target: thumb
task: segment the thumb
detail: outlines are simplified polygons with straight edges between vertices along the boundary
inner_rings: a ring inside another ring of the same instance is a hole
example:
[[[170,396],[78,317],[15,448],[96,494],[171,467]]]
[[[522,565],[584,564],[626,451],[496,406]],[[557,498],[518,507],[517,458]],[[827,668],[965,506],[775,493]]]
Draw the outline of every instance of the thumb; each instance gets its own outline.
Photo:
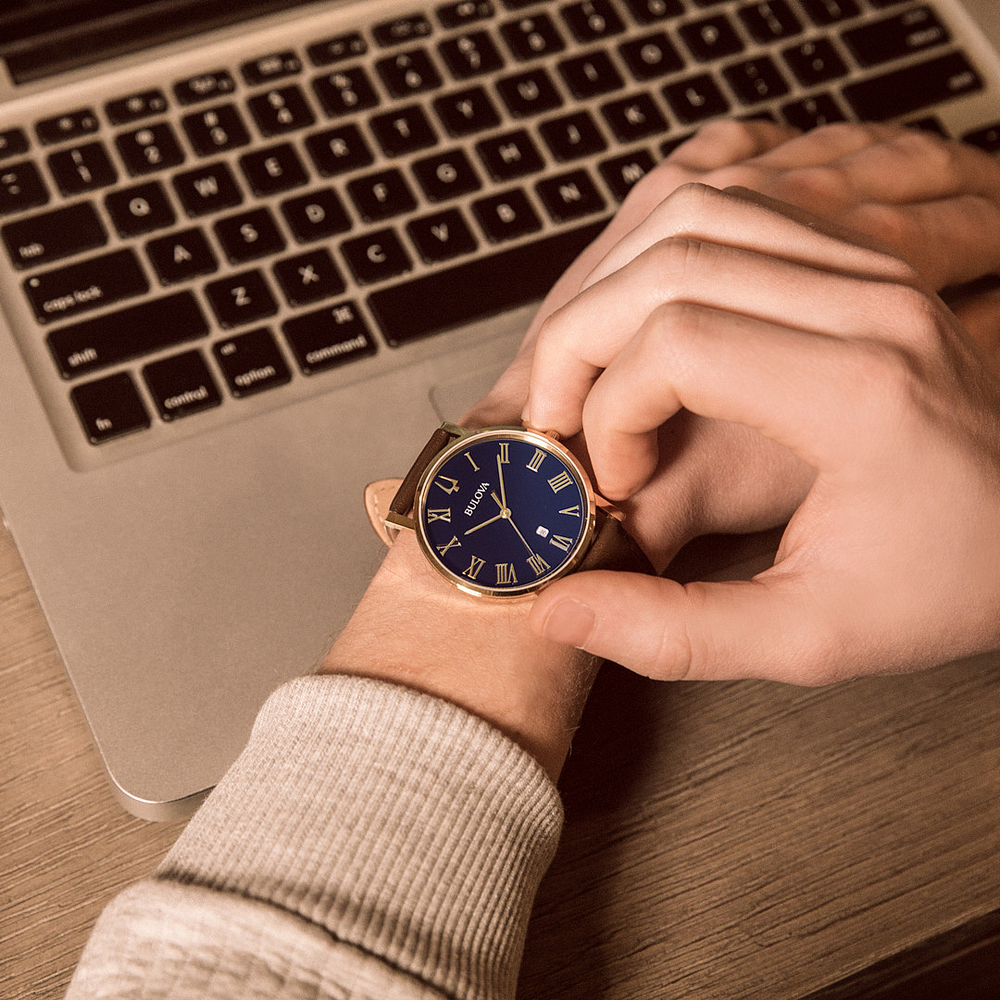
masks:
[[[549,639],[580,648],[643,675],[664,680],[701,680],[757,677],[803,684],[820,684],[839,679],[834,673],[836,643],[819,616],[791,581],[768,574],[751,581],[678,583],[664,578],[608,571],[578,573],[554,583],[539,594],[528,619],[533,631]]]

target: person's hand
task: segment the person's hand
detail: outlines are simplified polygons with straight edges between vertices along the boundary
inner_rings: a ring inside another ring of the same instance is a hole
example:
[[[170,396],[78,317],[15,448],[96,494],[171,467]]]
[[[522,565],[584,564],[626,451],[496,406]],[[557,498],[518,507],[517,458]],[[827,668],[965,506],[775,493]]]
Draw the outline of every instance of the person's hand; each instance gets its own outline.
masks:
[[[1000,375],[913,267],[884,246],[746,191],[724,192],[689,184],[658,208],[666,228],[685,234],[663,239],[565,305],[538,344],[529,406],[532,419],[569,435],[583,428],[599,488],[612,498],[638,497],[670,469],[658,449],[661,427],[682,412],[751,429],[814,471],[814,478],[783,536],[774,566],[747,582],[679,584],[666,579],[607,572],[580,573],[555,582],[537,598],[530,621],[539,632],[657,678],[765,677],[812,685],[870,672],[911,670],[1000,644]]]
[[[487,397],[466,417],[472,424],[509,423],[523,411],[538,338],[563,306],[663,239],[675,235],[676,218],[659,209],[665,198],[682,185],[695,180],[716,187],[740,185],[800,207],[889,244],[916,266],[935,289],[996,270],[1000,241],[982,238],[1000,223],[1000,164],[970,148],[895,126],[836,125],[803,135],[765,121],[712,123],[679,148],[635,187],[606,231],[572,265],[541,306],[514,361]],[[630,526],[648,542],[648,554],[661,569],[684,542],[703,533],[756,531],[783,523],[799,503],[812,480],[812,471],[787,450],[748,428],[681,414],[663,427],[660,454],[673,453],[670,476],[651,486],[629,506]],[[1000,297],[983,293],[962,300],[960,314],[970,331],[988,345],[1000,342]],[[747,242],[753,233],[734,233],[716,238]],[[698,237],[697,220],[687,220],[687,236]],[[529,408],[524,415],[537,423]]]

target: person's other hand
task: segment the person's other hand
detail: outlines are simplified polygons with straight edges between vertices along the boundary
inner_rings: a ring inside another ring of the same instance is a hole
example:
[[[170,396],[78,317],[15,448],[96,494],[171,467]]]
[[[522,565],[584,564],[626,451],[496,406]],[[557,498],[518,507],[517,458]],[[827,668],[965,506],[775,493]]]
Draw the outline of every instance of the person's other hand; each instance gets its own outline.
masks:
[[[658,678],[766,677],[800,683],[822,683],[869,672],[913,669],[1000,645],[1000,375],[910,262],[880,243],[747,191],[724,192],[688,184],[657,207],[659,240],[599,274],[547,321],[535,353],[528,410],[532,422],[570,435],[583,429],[600,492],[639,508],[671,474],[672,453],[660,451],[664,432],[681,414],[759,435],[811,471],[806,493],[785,530],[774,566],[748,582],[679,584],[666,579],[602,572],[577,574],[556,582],[539,596],[529,622],[541,633]],[[1000,250],[996,209],[976,227],[983,248],[966,238],[970,259]],[[648,515],[629,523],[649,552],[659,540],[647,531]]]
[[[936,289],[995,271],[1000,241],[981,238],[996,231],[1000,220],[1000,165],[973,149],[893,126],[837,125],[802,135],[765,121],[712,123],[637,184],[607,229],[572,265],[541,306],[513,362],[490,393],[466,418],[477,425],[513,422],[524,408],[538,335],[566,303],[609,276],[663,238],[680,235],[699,237],[698,220],[685,220],[687,233],[676,232],[677,219],[659,206],[675,189],[694,180],[716,187],[740,185],[797,206],[888,243],[918,268]],[[650,555],[661,568],[685,541],[702,533],[758,531],[782,523],[801,500],[812,479],[812,471],[782,447],[748,428],[681,414],[663,428],[660,453],[674,452],[670,476],[629,511],[637,533],[651,541]],[[959,315],[984,344],[1000,341],[1000,299],[987,293],[964,298]],[[718,237],[752,247],[753,233],[733,233]]]

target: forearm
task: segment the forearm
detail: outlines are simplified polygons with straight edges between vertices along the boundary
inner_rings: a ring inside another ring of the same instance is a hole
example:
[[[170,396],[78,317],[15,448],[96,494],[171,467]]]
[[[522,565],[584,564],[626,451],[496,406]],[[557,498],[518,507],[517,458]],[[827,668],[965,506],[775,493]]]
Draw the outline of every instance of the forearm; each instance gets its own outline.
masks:
[[[354,677],[306,677],[280,690],[262,710],[246,750],[181,836],[154,878],[119,896],[103,915],[80,964],[70,998],[152,995],[164,985],[177,998],[212,996],[377,996],[391,1000],[423,1000],[439,996],[484,1000],[512,997],[531,902],[557,842],[562,814],[556,789],[534,760],[490,725],[443,701],[397,686]]]

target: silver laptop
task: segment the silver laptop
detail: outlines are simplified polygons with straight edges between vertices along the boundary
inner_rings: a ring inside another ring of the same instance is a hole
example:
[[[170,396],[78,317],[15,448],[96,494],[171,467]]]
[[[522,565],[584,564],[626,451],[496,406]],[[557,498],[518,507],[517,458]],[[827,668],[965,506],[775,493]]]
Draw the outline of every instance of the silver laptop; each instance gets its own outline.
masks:
[[[535,3],[518,0],[301,2],[274,0],[21,0],[0,9],[0,503],[27,567],[117,795],[126,809],[144,818],[167,819],[190,810],[239,753],[259,705],[279,683],[316,665],[378,564],[381,549],[361,509],[365,482],[404,472],[432,427],[474,402],[513,351],[539,297],[601,228],[634,182],[705,120],[719,115],[770,116],[803,128],[850,118],[904,120],[995,150],[1000,148],[1000,3],[953,0],[600,0]]]

